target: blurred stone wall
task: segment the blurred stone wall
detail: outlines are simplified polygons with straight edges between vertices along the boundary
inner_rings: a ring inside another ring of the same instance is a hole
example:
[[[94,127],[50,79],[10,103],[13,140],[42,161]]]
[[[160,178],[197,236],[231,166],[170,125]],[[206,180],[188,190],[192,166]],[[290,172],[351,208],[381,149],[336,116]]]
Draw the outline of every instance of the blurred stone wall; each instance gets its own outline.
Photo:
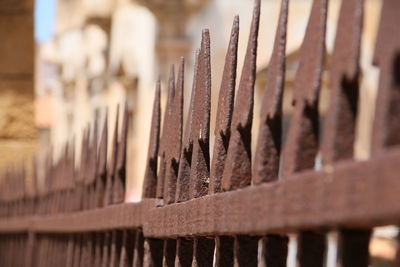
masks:
[[[6,165],[30,158],[35,150],[37,131],[35,124],[34,113],[34,52],[35,48],[34,41],[34,20],[33,16],[34,0],[2,0],[0,3],[0,34],[1,38],[0,47],[0,149],[0,172]]]

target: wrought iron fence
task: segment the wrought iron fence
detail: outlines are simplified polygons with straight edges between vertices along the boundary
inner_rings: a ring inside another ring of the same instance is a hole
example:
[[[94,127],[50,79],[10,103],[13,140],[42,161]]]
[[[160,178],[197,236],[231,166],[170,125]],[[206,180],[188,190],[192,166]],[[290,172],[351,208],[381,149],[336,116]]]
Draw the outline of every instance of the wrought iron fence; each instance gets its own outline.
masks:
[[[324,125],[319,125],[318,103],[324,59],[326,22],[328,0],[314,0],[301,51],[299,67],[294,82],[293,114],[285,142],[282,147],[282,103],[285,75],[286,35],[289,0],[282,0],[278,26],[260,114],[260,124],[256,150],[253,157],[251,149],[254,91],[256,72],[257,42],[260,13],[260,1],[256,0],[244,63],[235,98],[239,17],[234,18],[219,94],[213,153],[210,160],[210,116],[211,84],[210,39],[208,29],[202,32],[201,46],[197,53],[189,110],[183,131],[184,60],[182,59],[176,76],[172,67],[168,85],[168,98],[161,132],[160,81],[156,87],[142,202],[124,204],[128,117],[125,108],[121,128],[116,121],[111,151],[107,151],[107,118],[98,137],[98,122],[84,132],[80,168],[75,170],[73,142],[67,144],[60,160],[54,165],[49,158],[46,170],[45,191],[32,194],[25,192],[25,173],[23,168],[5,173],[1,189],[0,216],[0,266],[258,266],[286,266],[288,254],[288,234],[297,233],[297,260],[299,266],[323,266],[326,249],[326,233],[333,228],[339,231],[340,266],[368,266],[368,247],[372,227],[398,223],[400,219],[400,188],[399,169],[400,151],[397,146],[400,142],[399,92],[400,70],[399,66],[400,36],[398,28],[400,0],[384,0],[373,63],[381,69],[372,141],[373,153],[368,161],[355,161],[353,155],[357,114],[360,69],[359,64],[364,2],[360,0],[347,0],[342,2],[330,70],[331,95]],[[314,170],[317,153],[322,157],[322,169]],[[318,133],[323,126],[321,141]]]

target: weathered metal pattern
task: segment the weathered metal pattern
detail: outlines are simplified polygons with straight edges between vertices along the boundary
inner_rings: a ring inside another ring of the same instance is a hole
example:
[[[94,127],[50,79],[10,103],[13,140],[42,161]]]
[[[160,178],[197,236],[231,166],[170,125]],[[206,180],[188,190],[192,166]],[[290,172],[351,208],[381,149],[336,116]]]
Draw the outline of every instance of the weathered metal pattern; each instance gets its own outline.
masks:
[[[253,172],[252,183],[256,185],[265,182],[274,181],[278,179],[279,165],[281,149],[282,123],[282,109],[283,93],[285,78],[286,32],[287,26],[288,8],[289,0],[282,1],[277,31],[275,36],[275,40],[267,75],[267,82],[261,105],[260,123],[256,149],[253,167]]]
[[[300,60],[298,69],[294,81],[293,96],[294,112],[288,130],[286,142],[283,151],[282,168],[281,177],[286,178],[297,172],[313,168],[319,145],[319,122],[318,103],[324,62],[326,22],[328,0],[314,0],[304,39],[300,51]],[[298,252],[299,266],[322,266],[325,252],[325,237],[323,233],[308,231],[306,232],[300,232],[298,241],[300,248]]]
[[[204,30],[195,70],[190,107],[183,144],[181,148],[183,105],[184,68],[182,59],[175,84],[175,72],[171,71],[162,136],[160,140],[160,81],[156,88],[143,195],[141,203],[124,203],[127,136],[129,118],[125,107],[120,126],[116,120],[108,165],[107,160],[107,117],[97,141],[98,122],[85,128],[81,143],[81,162],[75,170],[75,141],[66,144],[59,160],[54,163],[51,151],[47,158],[44,190],[29,192],[25,187],[27,171],[20,165],[16,165],[4,172],[0,190],[0,266],[9,266],[168,266],[286,266],[289,231],[298,233],[298,266],[322,266],[326,250],[325,229],[338,229],[340,266],[368,266],[368,246],[371,226],[397,224],[400,219],[398,166],[399,148],[385,149],[399,143],[397,118],[399,69],[398,57],[399,41],[395,26],[400,5],[394,0],[384,0],[374,62],[381,69],[373,143],[373,158],[364,162],[356,162],[352,159],[357,106],[359,49],[361,36],[363,0],[343,0],[330,72],[331,102],[327,113],[321,148],[323,170],[313,170],[318,144],[318,119],[317,107],[323,59],[327,0],[315,0],[301,53],[300,65],[295,82],[294,112],[283,153],[281,170],[279,170],[282,114],[281,108],[285,68],[285,47],[288,0],[283,0],[261,113],[261,122],[257,148],[252,169],[250,148],[257,37],[260,3],[256,2],[243,71],[234,106],[238,32],[238,17],[234,20],[221,84],[216,125],[213,163],[209,166],[209,138],[211,73],[209,32]]]
[[[355,130],[358,102],[359,81],[360,67],[359,69],[360,47],[363,18],[363,0],[353,0],[342,2],[335,40],[335,44],[330,66],[330,74],[329,78],[330,92],[330,99],[329,108],[326,113],[321,148],[321,155],[323,164],[330,164],[338,160],[353,158],[353,150],[355,135]]]
[[[251,25],[247,48],[240,81],[235,102],[231,126],[231,136],[229,142],[227,155],[221,183],[223,192],[237,189],[250,185],[251,179],[251,132],[253,112],[254,92],[256,73],[257,42],[260,14],[260,1],[256,0]]]
[[[159,140],[161,123],[160,118],[161,111],[160,108],[160,99],[161,83],[159,79],[157,82],[154,99],[152,116],[150,132],[149,144],[147,158],[145,174],[143,184],[143,189],[142,198],[156,198],[157,180],[157,172]]]
[[[236,80],[237,58],[237,51],[239,35],[239,17],[235,16],[233,24],[229,43],[225,59],[225,63],[222,78],[219,94],[218,103],[217,115],[214,134],[215,136],[213,152],[210,174],[209,193],[212,194],[221,192],[221,183],[228,147],[230,136],[230,130],[232,118]]]
[[[187,116],[184,135],[182,143],[182,149],[180,155],[179,167],[176,188],[176,192],[175,201],[180,202],[185,201],[189,199],[189,194],[190,186],[189,188],[190,180],[191,161],[192,159],[193,145],[191,142],[193,127],[193,116],[194,102],[195,92],[197,87],[198,79],[199,63],[201,55],[200,54],[200,50],[196,51],[194,70],[194,74],[192,88],[190,104],[189,109]]]
[[[287,177],[296,172],[313,168],[318,148],[318,136],[319,132],[318,117],[318,98],[322,75],[325,50],[325,38],[327,7],[327,0],[314,0],[308,24],[302,46],[301,46],[299,67],[296,73],[293,91],[294,97],[293,101],[294,107],[293,116],[290,123],[286,142],[283,149],[282,170],[281,176]]]
[[[381,153],[386,148],[394,145],[398,145],[400,141],[399,129],[399,117],[398,119],[400,95],[399,91],[400,77],[400,62],[398,53],[400,45],[400,38],[398,32],[398,13],[400,9],[400,5],[399,1],[391,0],[384,0],[382,6],[381,15],[374,56],[374,64],[378,66],[380,70],[378,90],[377,98],[375,108],[375,117],[373,126],[372,149],[373,154]]]
[[[190,179],[190,185],[189,190],[190,194],[190,198],[195,198],[206,195],[208,192],[208,186],[210,165],[209,144],[210,120],[211,96],[211,83],[210,40],[209,32],[207,29],[202,31],[202,38],[198,66],[199,64],[198,79],[195,89],[193,99],[192,122],[193,129],[191,132],[192,136],[190,141],[193,145],[193,149],[191,162]]]
[[[117,109],[116,116],[116,120],[114,128],[111,150],[111,154],[109,164],[107,168],[107,176],[105,188],[104,193],[104,200],[103,198],[104,204],[102,205],[106,206],[112,204],[113,198],[112,200],[113,194],[113,185],[115,177],[116,169],[116,158],[118,151],[118,137],[119,115],[119,106],[118,104],[116,111]]]
[[[124,202],[125,197],[126,169],[125,164],[126,166],[126,156],[128,132],[128,123],[129,119],[128,108],[127,103],[125,103],[124,108],[123,117],[120,134],[119,135],[118,147],[116,157],[115,176],[113,186],[113,204]]]
[[[334,49],[330,66],[330,90],[331,88],[329,109],[326,113],[321,148],[321,155],[323,166],[328,166],[339,160],[349,159],[353,159],[353,150],[355,138],[355,130],[358,107],[359,81],[360,67],[359,69],[360,49],[363,19],[363,0],[343,1],[340,11],[340,14],[338,23]],[[369,254],[368,247],[371,231],[367,229],[344,229],[339,231],[340,246],[338,250],[342,251],[340,259],[342,266],[368,266],[369,262]]]
[[[96,185],[95,187],[96,203],[96,207],[102,207],[104,204],[104,196],[107,178],[107,151],[108,129],[108,112],[106,112],[100,139],[99,141],[99,145],[97,157],[97,166],[94,167],[97,169],[97,176],[95,181]]]
[[[157,197],[163,197],[164,201],[167,204],[175,201],[176,182],[178,174],[180,153],[182,138],[183,103],[183,74],[184,61],[181,59],[180,67],[178,73],[178,81],[175,85],[175,74],[174,67],[171,68],[168,86],[168,99],[164,117],[162,137],[160,141],[160,151],[159,151],[161,159],[157,187],[158,185],[157,193]]]

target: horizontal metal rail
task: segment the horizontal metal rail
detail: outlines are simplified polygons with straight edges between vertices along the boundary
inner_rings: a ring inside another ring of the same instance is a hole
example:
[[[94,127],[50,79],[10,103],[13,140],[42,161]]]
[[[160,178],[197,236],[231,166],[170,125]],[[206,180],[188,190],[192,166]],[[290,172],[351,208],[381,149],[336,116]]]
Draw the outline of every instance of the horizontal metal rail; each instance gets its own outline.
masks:
[[[400,179],[396,179],[400,155],[400,148],[396,148],[372,159],[360,162],[344,161],[318,171],[306,171],[273,183],[252,186],[239,190],[206,196],[157,208],[157,199],[145,199],[138,203],[128,203],[113,205],[100,209],[40,217],[31,217],[0,220],[0,233],[28,232],[59,233],[90,232],[118,229],[126,229],[143,227],[144,236],[163,238],[167,237],[188,236],[274,233],[296,231],[300,229],[346,227],[368,228],[381,225],[395,224],[400,221],[400,203],[396,200],[400,193]],[[261,213],[265,216],[256,216]]]

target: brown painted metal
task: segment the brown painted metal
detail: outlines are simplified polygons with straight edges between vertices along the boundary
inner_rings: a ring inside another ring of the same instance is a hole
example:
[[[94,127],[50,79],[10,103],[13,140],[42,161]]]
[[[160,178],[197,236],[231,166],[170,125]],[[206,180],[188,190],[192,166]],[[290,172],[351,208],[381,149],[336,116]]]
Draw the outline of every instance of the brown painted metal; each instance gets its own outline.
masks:
[[[256,73],[257,42],[260,14],[260,1],[256,0],[251,25],[247,48],[240,81],[235,102],[231,126],[231,136],[229,142],[227,155],[221,183],[223,191],[228,191],[238,189],[250,185],[251,179],[251,133],[253,112],[254,92]]]

